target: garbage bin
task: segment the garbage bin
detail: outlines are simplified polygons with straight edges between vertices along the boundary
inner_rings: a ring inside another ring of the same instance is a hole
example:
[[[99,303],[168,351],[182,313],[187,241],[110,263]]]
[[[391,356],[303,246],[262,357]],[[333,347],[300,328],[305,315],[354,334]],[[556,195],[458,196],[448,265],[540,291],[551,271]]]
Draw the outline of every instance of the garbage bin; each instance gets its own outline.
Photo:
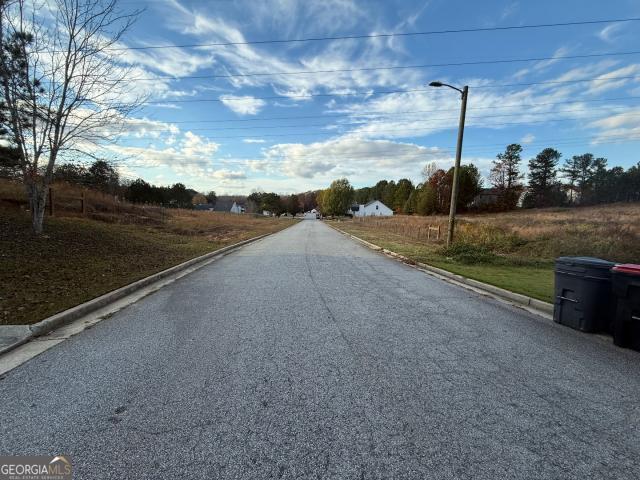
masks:
[[[611,269],[616,264],[602,259],[587,257],[560,257],[556,259],[555,282],[554,321],[572,328],[586,332],[593,332],[608,331],[613,320],[615,313],[613,306],[611,286]]]
[[[614,343],[619,346],[631,348],[640,352],[640,265],[632,264],[618,265],[612,269],[612,279],[613,291],[617,301],[617,308],[613,331]]]

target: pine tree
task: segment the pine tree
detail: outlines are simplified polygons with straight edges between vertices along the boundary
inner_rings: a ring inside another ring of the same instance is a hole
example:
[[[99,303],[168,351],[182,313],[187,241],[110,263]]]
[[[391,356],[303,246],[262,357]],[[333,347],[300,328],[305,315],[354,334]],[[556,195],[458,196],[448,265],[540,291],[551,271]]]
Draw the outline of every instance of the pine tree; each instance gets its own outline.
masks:
[[[494,187],[501,191],[502,205],[506,210],[515,208],[522,188],[521,180],[523,176],[520,172],[520,167],[522,147],[518,144],[511,144],[506,147],[505,152],[497,155],[490,173],[490,180]]]
[[[545,148],[534,158],[529,161],[529,183],[530,193],[533,199],[535,207],[547,207],[553,205],[553,200],[554,194],[557,189],[557,183],[556,179],[557,171],[557,166],[562,154],[553,148]]]

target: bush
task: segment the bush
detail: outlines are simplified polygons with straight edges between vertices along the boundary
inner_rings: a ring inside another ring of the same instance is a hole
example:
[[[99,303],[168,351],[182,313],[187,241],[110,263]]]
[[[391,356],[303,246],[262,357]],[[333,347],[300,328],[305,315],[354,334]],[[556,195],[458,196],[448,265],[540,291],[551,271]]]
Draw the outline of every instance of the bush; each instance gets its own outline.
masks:
[[[440,254],[455,261],[468,264],[481,263],[491,263],[495,261],[497,257],[485,246],[462,242],[455,242],[449,247],[445,247],[441,249]]]

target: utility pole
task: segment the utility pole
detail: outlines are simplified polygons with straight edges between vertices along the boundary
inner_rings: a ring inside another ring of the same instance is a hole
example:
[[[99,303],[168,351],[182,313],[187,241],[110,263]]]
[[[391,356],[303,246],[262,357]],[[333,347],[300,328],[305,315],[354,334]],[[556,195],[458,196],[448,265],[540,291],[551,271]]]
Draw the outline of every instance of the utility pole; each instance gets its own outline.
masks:
[[[461,159],[464,131],[468,93],[468,86],[465,86],[462,91],[462,99],[459,124],[454,172],[451,196],[451,200],[447,238],[447,246],[451,245],[453,241],[458,193],[459,187],[459,175]]]
[[[469,87],[464,85],[463,90],[441,82],[431,82],[429,85],[433,87],[439,87],[446,86],[460,92],[462,101],[460,115],[454,171],[453,181],[451,194],[451,198],[447,238],[447,247],[452,244],[454,235],[456,210],[459,186],[459,173],[461,160],[464,131],[468,93]]]

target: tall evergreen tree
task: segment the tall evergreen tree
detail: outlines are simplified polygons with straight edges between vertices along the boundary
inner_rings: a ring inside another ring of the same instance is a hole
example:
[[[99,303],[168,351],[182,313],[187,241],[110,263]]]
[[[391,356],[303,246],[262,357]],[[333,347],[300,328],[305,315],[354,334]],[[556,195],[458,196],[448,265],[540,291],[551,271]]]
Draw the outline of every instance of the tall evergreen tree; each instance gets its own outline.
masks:
[[[553,148],[545,148],[534,158],[529,161],[529,182],[528,184],[533,201],[534,206],[539,207],[547,207],[554,204],[554,194],[558,191],[556,178],[557,174],[557,166],[562,154]]]
[[[503,209],[512,209],[516,207],[519,196],[522,190],[522,185],[520,181],[523,176],[520,172],[520,167],[522,146],[518,144],[510,144],[506,148],[504,152],[497,155],[490,173],[490,179],[493,186],[501,191],[501,201]]]
[[[409,179],[403,178],[398,181],[395,191],[392,205],[387,205],[395,210],[400,212],[406,213],[405,208],[405,204],[414,189],[413,183]]]

